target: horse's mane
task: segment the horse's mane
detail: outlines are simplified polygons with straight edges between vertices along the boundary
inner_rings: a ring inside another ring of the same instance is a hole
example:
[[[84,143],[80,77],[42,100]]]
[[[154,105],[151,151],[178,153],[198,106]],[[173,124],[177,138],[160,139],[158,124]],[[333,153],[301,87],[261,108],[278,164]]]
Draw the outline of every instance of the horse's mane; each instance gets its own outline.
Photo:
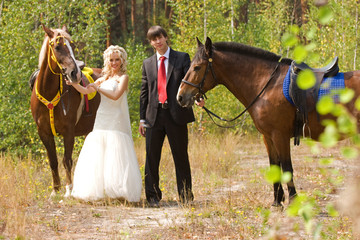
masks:
[[[268,60],[273,61],[279,61],[281,59],[282,63],[291,64],[292,60],[293,59],[285,58],[281,58],[281,56],[266,50],[239,43],[233,42],[215,42],[213,45],[214,50],[229,52],[241,54]],[[204,48],[202,48],[202,52],[198,54],[204,54]]]
[[[39,60],[38,67],[40,69],[42,64],[46,57],[47,49],[48,51],[49,40],[50,40],[48,36],[45,33],[45,38],[42,45],[39,56]],[[70,41],[71,41],[71,36],[66,32],[60,29],[50,29],[56,34],[53,36],[57,36],[57,32],[58,33],[63,36]]]

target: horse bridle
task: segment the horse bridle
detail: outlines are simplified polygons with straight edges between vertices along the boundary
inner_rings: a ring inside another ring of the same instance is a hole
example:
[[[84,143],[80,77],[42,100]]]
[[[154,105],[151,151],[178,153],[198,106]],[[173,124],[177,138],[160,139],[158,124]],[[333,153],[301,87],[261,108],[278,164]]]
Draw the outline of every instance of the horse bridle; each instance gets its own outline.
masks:
[[[213,60],[211,56],[210,56],[208,60],[208,63],[203,77],[199,84],[195,84],[185,80],[186,79],[182,79],[182,83],[183,82],[196,88],[200,91],[198,93],[200,96],[201,98],[203,95],[206,100],[207,98],[205,94],[205,93],[202,88],[203,88],[208,71],[209,73],[209,69],[210,69],[215,82],[217,82],[215,73],[214,72],[212,65]]]
[[[243,115],[257,100],[267,87],[272,79],[274,77],[275,73],[279,67],[282,58],[280,58],[269,79],[263,88],[259,93],[253,100],[239,115],[232,119],[228,120],[221,117],[217,115],[208,109],[204,106],[202,107],[207,113],[211,119],[217,126],[225,128],[231,128],[235,126],[237,125],[235,124],[231,126],[223,126],[216,123],[211,115],[212,115],[219,119],[223,121],[230,122],[231,122],[237,119]],[[208,60],[208,63],[203,77],[200,83],[199,84],[195,84],[190,82],[183,79],[182,78],[182,82],[183,82],[194,87],[198,89],[200,97],[203,96],[207,99],[205,93],[202,88],[204,84],[206,76],[209,70],[210,69],[215,82],[217,83],[216,75],[215,74],[212,65],[213,60],[211,56],[210,56]]]
[[[66,116],[68,111],[69,111],[70,100],[70,96],[68,93],[68,103],[66,107],[65,106],[62,96],[69,92],[70,88],[66,87],[68,88],[63,94],[63,86],[62,82],[63,78],[64,78],[68,79],[66,74],[64,74],[64,69],[60,64],[56,57],[56,56],[52,47],[54,44],[55,39],[58,45],[59,43],[59,39],[62,38],[64,42],[64,46],[66,46],[69,50],[71,56],[72,56],[74,60],[75,58],[73,55],[73,53],[68,45],[73,42],[69,40],[64,36],[63,35],[60,35],[53,39],[49,41],[50,48],[49,46],[48,61],[48,65],[52,73],[56,75],[59,75],[60,79],[60,91],[61,95],[60,99],[63,110],[64,115]],[[50,50],[51,52],[51,58],[58,66],[60,70],[60,73],[55,73],[51,67],[50,60]]]
[[[54,109],[55,107],[59,102],[62,98],[63,95],[69,91],[67,89],[63,94],[63,76],[66,77],[66,76],[67,75],[63,74],[63,69],[56,58],[56,57],[52,48],[54,44],[54,40],[49,41],[48,59],[48,64],[49,68],[54,75],[59,75],[60,77],[60,88],[57,93],[55,97],[50,101],[41,95],[37,88],[37,80],[35,83],[35,89],[36,95],[39,101],[43,103],[49,110],[50,125],[51,129],[52,132],[54,136],[58,136],[58,134],[56,131],[54,124]],[[50,62],[50,57],[59,67],[61,72],[60,73],[56,73],[52,68]],[[59,43],[59,38],[61,38],[65,39],[64,46],[68,41],[65,37],[61,35],[56,37],[57,43]],[[64,115],[66,116],[68,108],[65,109],[65,107],[63,101],[61,101],[62,107],[63,107]],[[69,105],[69,100],[68,102],[68,107]]]

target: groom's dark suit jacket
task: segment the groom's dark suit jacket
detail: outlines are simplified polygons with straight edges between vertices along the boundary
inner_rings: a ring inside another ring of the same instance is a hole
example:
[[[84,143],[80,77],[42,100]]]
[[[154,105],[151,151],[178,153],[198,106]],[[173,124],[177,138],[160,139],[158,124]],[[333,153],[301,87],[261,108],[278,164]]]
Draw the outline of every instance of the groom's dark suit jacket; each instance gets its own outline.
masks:
[[[167,93],[169,110],[174,121],[178,124],[186,124],[195,120],[192,108],[182,108],[177,102],[176,97],[179,86],[190,65],[190,58],[188,54],[183,52],[180,52],[170,49],[167,76]],[[140,97],[140,119],[145,119],[150,128],[154,125],[156,118],[159,105],[157,85],[157,62],[156,53],[154,55],[143,61],[143,73]]]

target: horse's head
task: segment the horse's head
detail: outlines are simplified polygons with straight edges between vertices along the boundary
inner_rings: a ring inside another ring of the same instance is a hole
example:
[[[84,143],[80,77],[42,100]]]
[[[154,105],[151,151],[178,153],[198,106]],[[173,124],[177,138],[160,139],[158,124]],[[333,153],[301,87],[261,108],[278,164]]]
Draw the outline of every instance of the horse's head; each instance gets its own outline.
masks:
[[[48,53],[48,57],[42,61],[48,61],[48,64],[54,74],[63,74],[69,81],[77,83],[80,81],[81,76],[81,72],[78,65],[76,63],[73,50],[73,44],[70,36],[65,25],[60,29],[50,29],[43,25],[42,26],[48,38],[47,45]]]
[[[181,83],[178,90],[177,99],[178,103],[183,107],[191,107],[196,99],[202,96],[209,90],[216,86],[215,74],[212,66],[213,64],[213,48],[212,43],[210,38],[206,38],[205,46],[197,39],[198,48],[196,53],[192,61],[189,69]]]

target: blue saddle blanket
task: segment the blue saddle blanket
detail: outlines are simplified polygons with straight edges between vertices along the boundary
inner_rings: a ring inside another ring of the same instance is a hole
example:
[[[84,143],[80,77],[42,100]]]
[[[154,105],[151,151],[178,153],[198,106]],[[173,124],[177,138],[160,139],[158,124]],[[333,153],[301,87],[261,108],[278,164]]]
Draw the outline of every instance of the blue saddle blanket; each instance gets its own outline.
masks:
[[[320,86],[318,94],[318,99],[319,101],[322,96],[333,94],[332,95],[333,100],[337,103],[339,102],[339,96],[338,91],[345,88],[344,78],[344,74],[343,72],[339,72],[336,76],[324,78]],[[289,69],[283,83],[283,93],[286,99],[293,105],[295,105],[294,104],[289,94],[290,76],[290,72],[291,70],[289,66]]]

